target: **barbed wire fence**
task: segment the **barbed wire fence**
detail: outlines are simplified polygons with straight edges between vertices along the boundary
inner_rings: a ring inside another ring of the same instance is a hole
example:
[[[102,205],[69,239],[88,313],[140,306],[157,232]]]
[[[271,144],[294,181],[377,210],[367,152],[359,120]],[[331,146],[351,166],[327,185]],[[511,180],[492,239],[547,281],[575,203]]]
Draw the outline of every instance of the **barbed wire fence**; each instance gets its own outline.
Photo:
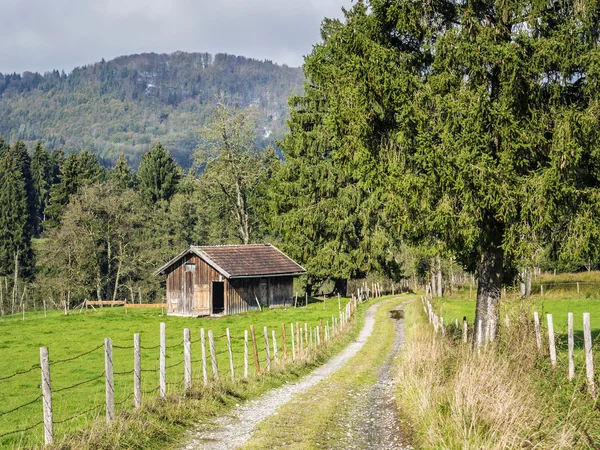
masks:
[[[37,372],[41,374],[41,393],[18,405],[0,411],[0,419],[19,413],[22,409],[41,404],[39,411],[40,419],[31,424],[0,432],[0,439],[18,434],[22,435],[43,426],[44,444],[49,445],[55,442],[54,425],[62,425],[93,413],[98,416],[104,411],[108,424],[115,420],[115,407],[132,407],[137,409],[142,406],[143,398],[158,395],[163,398],[167,396],[169,386],[173,394],[186,394],[192,387],[192,367],[197,364],[202,365],[196,380],[206,384],[220,382],[219,360],[227,362],[229,377],[232,381],[249,378],[252,368],[255,376],[260,376],[273,370],[281,370],[290,364],[307,361],[314,357],[325,347],[346,333],[359,305],[370,297],[358,294],[343,307],[339,304],[338,314],[315,325],[297,322],[288,324],[282,323],[280,329],[270,329],[264,325],[262,337],[252,324],[242,337],[231,335],[229,327],[224,334],[215,335],[212,330],[200,329],[200,337],[192,341],[190,328],[183,329],[183,340],[171,345],[166,345],[166,324],[161,322],[159,344],[152,346],[141,346],[140,334],[134,334],[134,345],[115,345],[109,337],[103,343],[73,357],[52,361],[47,347],[40,347],[40,362],[25,370],[16,371],[12,374],[0,377],[0,383]],[[56,395],[73,391],[83,386],[97,383],[104,378],[105,394],[104,401],[78,411],[65,418],[56,419],[52,401]],[[104,370],[85,379],[60,388],[52,387],[57,381],[51,377],[51,371],[59,365],[76,361],[104,349]],[[133,368],[129,370],[114,371],[113,350],[133,351]],[[115,377],[126,377],[133,376],[133,389],[122,399],[115,403]],[[142,367],[141,351],[159,351],[159,367]],[[142,374],[158,375],[158,386],[148,389],[142,389]],[[183,365],[183,377],[172,382],[166,375]],[[192,359],[192,343],[200,344],[201,358]],[[167,350],[176,355],[177,360],[167,365]],[[36,413],[32,411],[29,417],[35,417]],[[375,297],[384,295],[376,291]]]

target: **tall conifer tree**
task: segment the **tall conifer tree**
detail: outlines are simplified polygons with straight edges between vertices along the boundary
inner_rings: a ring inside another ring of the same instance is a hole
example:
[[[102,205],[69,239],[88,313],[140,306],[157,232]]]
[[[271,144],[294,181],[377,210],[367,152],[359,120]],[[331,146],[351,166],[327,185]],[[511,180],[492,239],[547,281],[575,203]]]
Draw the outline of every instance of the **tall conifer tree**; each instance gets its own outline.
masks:
[[[16,156],[23,156],[15,152],[15,147],[0,155],[0,275],[14,275],[17,269],[16,275],[20,278],[33,276],[34,266],[34,256],[31,245],[32,231],[29,212],[28,195],[25,176],[22,171],[24,161]]]
[[[110,177],[114,182],[117,187],[123,190],[132,188],[134,185],[134,177],[131,169],[124,154],[120,154],[120,155],[114,167],[110,173]]]
[[[284,142],[284,155],[326,168],[329,160],[332,176],[353,179],[362,200],[358,211],[375,206],[378,217],[390,217],[393,228],[383,224],[390,235],[397,231],[415,243],[442,241],[464,267],[478,274],[476,323],[484,338],[493,339],[497,331],[501,286],[514,278],[515,267],[527,265],[539,243],[553,242],[556,254],[566,257],[582,248],[594,251],[600,223],[598,215],[591,212],[600,208],[600,153],[600,131],[597,114],[600,88],[597,58],[600,33],[600,4],[594,1],[510,0],[417,2],[405,0],[375,0],[357,3],[346,15],[346,21],[326,20],[322,27],[323,40],[305,60],[304,71],[309,81],[292,117],[290,136]],[[320,196],[323,176],[319,169],[307,177],[305,192],[291,182],[290,193]]]
[[[42,230],[42,224],[45,219],[45,210],[50,198],[50,191],[52,184],[52,180],[53,176],[50,155],[46,148],[38,141],[33,154],[31,164],[31,170],[33,185],[36,196],[36,227],[34,231],[36,235],[40,234]]]
[[[140,164],[137,175],[141,194],[146,201],[152,204],[164,200],[168,201],[176,192],[180,176],[180,170],[176,163],[169,153],[164,148],[159,141],[144,155]]]

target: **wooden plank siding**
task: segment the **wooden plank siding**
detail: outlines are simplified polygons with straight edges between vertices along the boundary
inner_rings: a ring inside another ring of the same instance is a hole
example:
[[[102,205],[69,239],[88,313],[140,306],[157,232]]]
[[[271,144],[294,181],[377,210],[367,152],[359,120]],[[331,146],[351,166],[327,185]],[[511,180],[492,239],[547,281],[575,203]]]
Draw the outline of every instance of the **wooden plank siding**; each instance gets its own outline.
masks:
[[[194,254],[188,254],[168,268],[166,284],[168,313],[186,315],[203,316],[212,314],[212,281],[219,281],[224,283],[224,315],[236,314],[258,309],[256,298],[260,301],[262,307],[271,307],[293,305],[293,276],[282,276],[247,278],[234,278],[229,280],[203,260]]]

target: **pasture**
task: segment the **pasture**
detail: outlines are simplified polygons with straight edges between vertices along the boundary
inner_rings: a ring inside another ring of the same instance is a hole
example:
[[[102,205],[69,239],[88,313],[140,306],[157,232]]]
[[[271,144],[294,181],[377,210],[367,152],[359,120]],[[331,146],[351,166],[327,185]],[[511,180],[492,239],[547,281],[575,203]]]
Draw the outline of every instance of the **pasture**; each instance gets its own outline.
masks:
[[[0,437],[0,446],[15,446],[42,443],[42,425],[36,425],[42,418],[42,413],[39,360],[39,347],[49,347],[56,439],[83,426],[105,412],[103,408],[105,392],[103,338],[112,338],[115,379],[115,401],[117,411],[131,408],[133,403],[133,333],[141,333],[142,390],[146,395],[157,396],[159,357],[159,325],[165,321],[167,332],[167,373],[168,391],[173,392],[182,388],[183,370],[183,328],[191,328],[193,377],[196,382],[202,379],[200,329],[213,330],[220,377],[230,377],[229,360],[225,335],[227,327],[231,331],[236,378],[243,375],[244,331],[254,324],[259,351],[264,359],[264,343],[263,326],[275,331],[281,353],[281,325],[285,323],[288,354],[291,354],[290,323],[300,322],[315,326],[322,320],[324,325],[333,315],[338,317],[338,299],[329,299],[325,302],[314,299],[307,307],[275,309],[217,318],[192,318],[161,315],[161,310],[131,310],[126,314],[123,308],[105,308],[65,316],[62,311],[49,311],[46,318],[43,312],[27,313],[24,322],[21,315],[8,316],[0,319],[0,388],[0,436],[9,431],[34,427],[29,431]],[[250,349],[250,377],[255,372]],[[13,412],[9,411],[29,402],[33,402]]]

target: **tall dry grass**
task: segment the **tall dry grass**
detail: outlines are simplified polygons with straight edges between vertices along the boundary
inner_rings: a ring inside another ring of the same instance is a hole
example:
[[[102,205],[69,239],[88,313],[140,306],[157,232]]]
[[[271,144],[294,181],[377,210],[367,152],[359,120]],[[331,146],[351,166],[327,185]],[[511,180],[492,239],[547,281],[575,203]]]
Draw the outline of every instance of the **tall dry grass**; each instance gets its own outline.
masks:
[[[557,449],[590,448],[584,436],[567,420],[557,419],[552,405],[547,403],[534,375],[537,371],[538,355],[527,312],[517,311],[511,319],[510,331],[502,333],[500,340],[479,350],[461,342],[459,334],[442,336],[435,334],[422,313],[420,302],[414,302],[407,312],[407,347],[398,365],[397,382],[397,397],[400,408],[415,426],[417,447],[436,449],[511,449],[518,448]]]

